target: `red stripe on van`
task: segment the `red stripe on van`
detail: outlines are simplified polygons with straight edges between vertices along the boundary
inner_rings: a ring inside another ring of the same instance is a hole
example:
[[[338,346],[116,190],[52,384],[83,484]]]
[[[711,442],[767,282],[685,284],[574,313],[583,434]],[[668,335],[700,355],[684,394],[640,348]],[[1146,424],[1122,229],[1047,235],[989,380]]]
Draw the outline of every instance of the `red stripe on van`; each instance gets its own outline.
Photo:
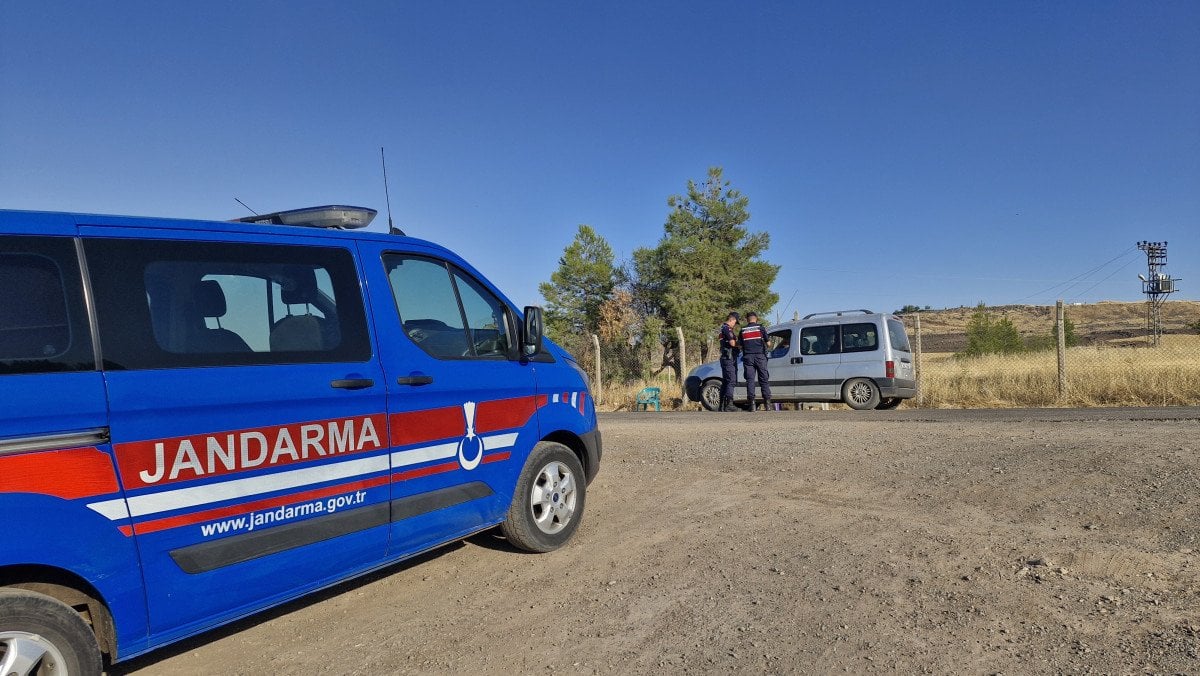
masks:
[[[461,469],[460,463],[457,460],[395,473],[391,475],[392,482],[396,482],[440,474]],[[506,451],[484,454],[480,464],[486,464],[508,460],[511,456],[510,452]]]
[[[395,482],[418,478],[453,471],[460,468],[458,460],[419,468],[391,474],[391,480]]]
[[[116,493],[119,489],[112,461],[109,455],[93,447],[18,454],[0,457],[0,493],[32,493],[49,495],[65,499],[74,499]]]
[[[476,433],[481,434],[497,431],[523,427],[535,413],[537,406],[536,398],[532,396],[519,397],[482,402],[478,404],[475,429]]]
[[[509,459],[511,455],[510,452],[505,451],[503,452],[499,452],[487,455],[483,458],[482,463],[486,464],[490,463],[503,461]]]
[[[391,436],[391,446],[398,447],[464,436],[466,432],[466,426],[463,409],[460,405],[440,408],[397,413],[389,417]]]
[[[134,529],[138,535],[151,533],[187,525],[195,524],[251,512],[266,510],[298,502],[304,502],[356,490],[367,489],[386,484],[388,480],[387,475],[370,479],[360,480],[338,485],[219,508],[211,509],[184,515],[151,520],[135,524]]]

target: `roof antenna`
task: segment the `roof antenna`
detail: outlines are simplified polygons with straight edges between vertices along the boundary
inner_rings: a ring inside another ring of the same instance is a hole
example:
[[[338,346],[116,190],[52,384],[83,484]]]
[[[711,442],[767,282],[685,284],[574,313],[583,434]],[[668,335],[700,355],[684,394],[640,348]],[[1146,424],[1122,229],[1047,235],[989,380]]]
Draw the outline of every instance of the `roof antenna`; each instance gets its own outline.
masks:
[[[243,201],[236,197],[234,197],[235,201],[255,215],[261,215],[252,209],[247,205]]]
[[[387,206],[388,216],[388,233],[403,236],[406,234],[400,229],[395,227],[392,220],[392,215],[390,205],[390,197],[388,191],[388,184],[386,166],[386,158],[384,152],[384,147],[381,146],[381,160],[383,172],[383,176],[385,191],[385,198]]]

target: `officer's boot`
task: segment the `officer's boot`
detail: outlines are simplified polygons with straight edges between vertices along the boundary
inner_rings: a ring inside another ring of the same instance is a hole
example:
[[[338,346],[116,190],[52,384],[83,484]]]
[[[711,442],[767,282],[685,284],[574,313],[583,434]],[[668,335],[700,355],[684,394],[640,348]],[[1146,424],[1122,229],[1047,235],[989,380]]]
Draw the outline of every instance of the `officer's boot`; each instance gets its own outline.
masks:
[[[748,402],[749,406],[748,411],[752,412],[756,411],[756,404],[755,400],[752,396]]]
[[[723,412],[727,410],[728,403],[728,399],[723,396],[720,399],[719,405],[716,411],[719,412]]]
[[[764,403],[766,411],[772,412],[775,410],[772,403],[771,399],[767,398]]]

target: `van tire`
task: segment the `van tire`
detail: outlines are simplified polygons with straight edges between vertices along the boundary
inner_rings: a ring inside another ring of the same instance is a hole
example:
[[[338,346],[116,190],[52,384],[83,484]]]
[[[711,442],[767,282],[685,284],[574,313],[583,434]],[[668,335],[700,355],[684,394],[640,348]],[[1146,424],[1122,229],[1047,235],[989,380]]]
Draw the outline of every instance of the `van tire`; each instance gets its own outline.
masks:
[[[874,382],[867,378],[855,378],[847,381],[842,387],[842,399],[845,404],[856,410],[868,410],[875,409],[880,403],[880,391]]]
[[[521,550],[540,553],[552,551],[564,545],[578,528],[584,511],[586,496],[586,482],[582,466],[576,455],[564,445],[553,442],[541,442],[533,448],[520,475],[505,521],[501,525],[502,532],[510,543]]]
[[[72,608],[52,597],[27,590],[0,588],[0,667],[7,674],[9,661],[17,657],[12,650],[24,650],[26,658],[39,661],[34,671],[28,672],[39,676],[56,676],[63,673],[72,676],[100,676],[102,669],[101,653],[94,633],[80,615]]]
[[[719,410],[721,398],[722,381],[718,379],[709,379],[702,384],[700,392],[700,402],[706,411],[715,411]]]
[[[883,398],[875,408],[878,410],[891,410],[897,408],[902,403],[903,399],[898,397],[894,397],[890,398]]]

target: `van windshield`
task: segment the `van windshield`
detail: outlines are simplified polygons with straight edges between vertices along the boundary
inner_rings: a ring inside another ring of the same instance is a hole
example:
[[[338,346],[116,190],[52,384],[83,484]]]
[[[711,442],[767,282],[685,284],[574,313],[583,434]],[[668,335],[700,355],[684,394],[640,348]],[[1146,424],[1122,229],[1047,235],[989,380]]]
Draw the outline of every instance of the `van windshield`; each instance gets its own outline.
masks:
[[[901,321],[894,319],[887,320],[890,344],[893,350],[907,352],[911,352],[910,344],[906,334],[904,325]]]

